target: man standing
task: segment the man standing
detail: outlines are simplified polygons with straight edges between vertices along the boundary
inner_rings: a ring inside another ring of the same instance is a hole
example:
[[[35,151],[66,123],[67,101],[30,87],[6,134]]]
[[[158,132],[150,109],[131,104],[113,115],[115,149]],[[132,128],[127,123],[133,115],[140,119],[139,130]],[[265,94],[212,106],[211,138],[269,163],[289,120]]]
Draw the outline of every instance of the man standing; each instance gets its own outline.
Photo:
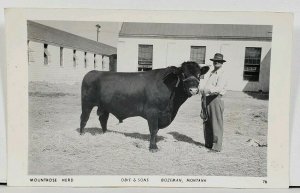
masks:
[[[206,99],[204,102],[201,115],[205,114],[206,116],[203,122],[204,128],[205,147],[206,147],[216,152],[220,152],[222,148],[223,134],[223,120],[224,102],[222,98],[226,91],[226,79],[224,73],[224,69],[222,66],[225,61],[222,54],[216,53],[212,59],[210,59],[213,63],[214,67],[203,89],[201,89],[202,98]]]

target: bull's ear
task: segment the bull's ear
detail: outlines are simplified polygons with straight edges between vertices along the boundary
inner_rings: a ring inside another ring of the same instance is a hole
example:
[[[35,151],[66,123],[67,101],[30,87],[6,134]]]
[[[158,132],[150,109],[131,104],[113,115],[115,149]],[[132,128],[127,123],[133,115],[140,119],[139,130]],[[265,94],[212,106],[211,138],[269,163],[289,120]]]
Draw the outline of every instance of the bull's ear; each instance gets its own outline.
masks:
[[[172,66],[173,67],[168,67],[166,74],[164,74],[163,78],[163,82],[171,89],[175,87],[179,79],[180,69],[176,67]]]
[[[179,75],[180,74],[182,70],[181,71],[181,67],[170,66],[169,68],[168,66],[168,70],[171,74],[172,73],[176,75]]]
[[[178,68],[174,66],[169,66],[171,67],[168,67],[166,72],[163,77],[163,80],[167,79],[167,78],[175,75],[179,75],[180,73],[180,68]]]
[[[200,72],[202,76],[203,75],[206,74],[209,70],[210,68],[208,66],[204,66],[200,68]]]

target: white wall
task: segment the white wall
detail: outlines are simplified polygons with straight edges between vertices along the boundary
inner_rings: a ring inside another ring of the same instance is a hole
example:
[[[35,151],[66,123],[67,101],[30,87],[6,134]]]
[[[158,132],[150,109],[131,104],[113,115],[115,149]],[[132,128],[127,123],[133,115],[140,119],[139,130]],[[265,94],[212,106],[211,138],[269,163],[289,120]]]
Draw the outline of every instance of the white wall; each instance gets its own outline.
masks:
[[[80,83],[86,73],[94,69],[99,70],[109,70],[109,64],[107,65],[108,69],[102,69],[102,55],[96,55],[96,68],[94,68],[94,53],[87,53],[87,64],[85,68],[84,56],[84,52],[77,50],[76,55],[77,60],[76,62],[76,66],[74,66],[73,57],[73,50],[68,48],[63,48],[63,66],[60,65],[60,47],[48,45],[48,51],[50,55],[48,59],[49,62],[46,66],[44,63],[44,45],[41,43],[30,41],[29,46],[30,51],[29,54],[29,81],[44,81],[54,83],[65,83],[69,84]],[[109,63],[108,57],[105,57],[105,63]]]
[[[169,66],[180,66],[182,62],[190,60],[190,52],[191,46],[206,46],[206,52],[205,65],[212,65],[212,63],[209,59],[213,57],[216,52],[220,52],[224,54],[224,59],[228,61],[224,65],[224,67],[229,74],[230,72],[230,79],[228,79],[228,89],[239,91],[256,91],[261,90],[267,92],[269,88],[269,55],[266,57],[271,47],[271,42],[253,41],[227,41],[205,40],[181,40],[159,39],[128,38],[127,38],[120,38],[118,45],[118,58],[117,69],[122,72],[131,71],[137,71],[138,65],[138,44],[148,44],[153,45],[153,69],[162,68]],[[243,80],[244,59],[245,53],[245,47],[262,47],[262,53],[261,57],[262,61],[260,69],[261,73],[260,74],[259,82],[251,82]]]
[[[105,56],[103,56],[102,59],[102,70],[105,71],[109,71],[109,57]]]
[[[96,60],[95,69],[98,70],[102,70],[103,69],[102,60],[102,55],[96,55]],[[93,61],[94,63],[94,58]]]

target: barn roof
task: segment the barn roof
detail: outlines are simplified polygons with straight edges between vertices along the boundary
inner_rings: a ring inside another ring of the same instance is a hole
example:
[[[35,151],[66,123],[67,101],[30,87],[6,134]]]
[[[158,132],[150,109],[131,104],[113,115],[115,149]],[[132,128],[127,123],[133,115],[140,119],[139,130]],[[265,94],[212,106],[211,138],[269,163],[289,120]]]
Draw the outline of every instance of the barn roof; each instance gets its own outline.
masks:
[[[130,37],[153,38],[164,38],[187,39],[220,39],[243,40],[249,40],[272,41],[272,25],[244,25],[222,24],[190,24],[156,23],[139,23],[127,22],[123,23],[123,24],[118,37]]]
[[[118,50],[114,47],[98,42],[79,36],[54,28],[31,21],[27,21],[28,31],[28,40],[33,41],[50,44],[67,48],[79,50],[86,52],[95,53],[93,54],[107,55],[116,54]]]

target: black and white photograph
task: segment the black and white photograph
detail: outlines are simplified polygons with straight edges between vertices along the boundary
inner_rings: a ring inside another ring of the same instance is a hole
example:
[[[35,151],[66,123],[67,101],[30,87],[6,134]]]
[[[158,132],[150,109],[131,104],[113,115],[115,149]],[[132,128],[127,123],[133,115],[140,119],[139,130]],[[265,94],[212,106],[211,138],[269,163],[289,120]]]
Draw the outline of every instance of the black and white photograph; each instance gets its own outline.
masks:
[[[290,14],[231,12],[194,12],[70,9],[26,9],[20,10],[10,9],[6,15],[7,21],[8,63],[8,146],[8,185],[56,186],[145,187],[225,187],[248,188],[280,188],[288,186],[289,122],[289,88],[291,40],[291,18]],[[17,115],[18,122],[14,121]]]
[[[200,24],[112,22],[40,21],[28,21],[29,129],[28,173],[35,175],[179,175],[206,176],[242,176],[263,177],[267,176],[268,100],[272,37],[272,26],[268,25]]]

